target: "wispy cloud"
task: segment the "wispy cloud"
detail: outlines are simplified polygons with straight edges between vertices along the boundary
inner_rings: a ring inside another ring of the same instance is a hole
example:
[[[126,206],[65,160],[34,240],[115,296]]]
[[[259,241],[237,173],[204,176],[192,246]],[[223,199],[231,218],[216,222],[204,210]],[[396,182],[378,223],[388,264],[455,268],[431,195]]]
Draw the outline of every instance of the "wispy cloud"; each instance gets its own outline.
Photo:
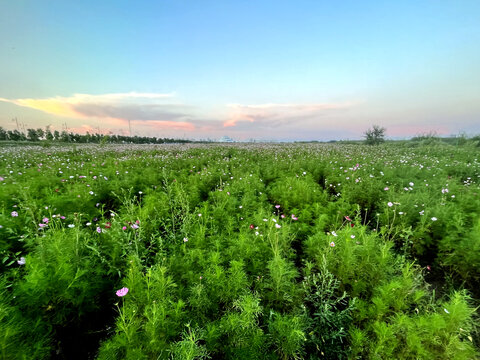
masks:
[[[190,116],[191,108],[176,101],[173,94],[144,93],[130,92],[128,93],[118,93],[94,95],[88,94],[75,94],[69,97],[56,97],[41,99],[23,98],[25,99],[10,99],[0,98],[0,101],[11,103],[20,106],[35,109],[50,114],[58,116],[80,119],[108,119],[124,121],[155,121],[162,122],[166,125],[174,125],[173,123],[177,121],[185,122]]]
[[[244,127],[247,123],[254,124],[256,128],[269,127],[275,127],[296,126],[310,122],[332,114],[333,112],[350,108],[357,103],[349,102],[342,103],[330,103],[308,104],[277,104],[273,103],[253,105],[248,105],[234,104],[228,105],[230,112],[228,118],[223,124],[224,127]]]

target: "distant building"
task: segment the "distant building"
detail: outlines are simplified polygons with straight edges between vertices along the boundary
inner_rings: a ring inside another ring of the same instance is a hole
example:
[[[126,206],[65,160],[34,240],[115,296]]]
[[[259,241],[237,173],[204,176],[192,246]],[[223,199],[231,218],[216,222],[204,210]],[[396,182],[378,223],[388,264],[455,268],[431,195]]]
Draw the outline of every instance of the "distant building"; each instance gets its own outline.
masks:
[[[234,140],[227,136],[224,136],[218,140],[218,142],[222,142],[233,143],[234,141]]]

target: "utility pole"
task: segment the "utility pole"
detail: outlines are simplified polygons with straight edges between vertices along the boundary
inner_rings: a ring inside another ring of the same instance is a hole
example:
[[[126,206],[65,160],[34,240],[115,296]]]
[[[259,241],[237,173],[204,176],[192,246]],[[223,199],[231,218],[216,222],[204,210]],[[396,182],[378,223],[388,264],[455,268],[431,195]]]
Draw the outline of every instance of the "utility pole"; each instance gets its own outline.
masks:
[[[16,116],[13,120],[12,118],[12,122],[16,122],[17,131],[20,131],[19,126],[18,120]]]

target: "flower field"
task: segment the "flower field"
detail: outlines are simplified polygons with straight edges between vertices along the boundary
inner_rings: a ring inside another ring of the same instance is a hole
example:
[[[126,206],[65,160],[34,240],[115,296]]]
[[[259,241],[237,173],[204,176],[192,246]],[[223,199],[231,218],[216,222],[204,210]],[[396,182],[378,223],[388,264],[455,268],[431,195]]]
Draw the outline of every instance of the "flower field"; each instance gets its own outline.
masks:
[[[375,146],[339,144],[118,145],[22,146],[0,146],[0,292],[0,359],[416,359],[474,359],[479,355],[478,316],[480,289],[480,150],[473,146],[394,144]]]

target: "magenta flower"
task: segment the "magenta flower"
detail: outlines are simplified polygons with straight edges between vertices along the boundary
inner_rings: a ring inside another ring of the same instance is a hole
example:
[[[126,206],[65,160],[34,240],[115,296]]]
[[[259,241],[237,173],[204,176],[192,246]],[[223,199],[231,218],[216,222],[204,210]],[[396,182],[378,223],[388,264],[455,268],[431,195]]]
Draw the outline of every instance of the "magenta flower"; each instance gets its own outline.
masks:
[[[125,287],[123,287],[123,288],[116,291],[116,295],[120,297],[122,297],[126,295],[128,293],[129,289]]]
[[[48,224],[49,220],[47,217],[43,218],[42,221],[46,224]]]
[[[122,230],[126,230],[127,228],[128,227],[124,226],[123,225]]]

